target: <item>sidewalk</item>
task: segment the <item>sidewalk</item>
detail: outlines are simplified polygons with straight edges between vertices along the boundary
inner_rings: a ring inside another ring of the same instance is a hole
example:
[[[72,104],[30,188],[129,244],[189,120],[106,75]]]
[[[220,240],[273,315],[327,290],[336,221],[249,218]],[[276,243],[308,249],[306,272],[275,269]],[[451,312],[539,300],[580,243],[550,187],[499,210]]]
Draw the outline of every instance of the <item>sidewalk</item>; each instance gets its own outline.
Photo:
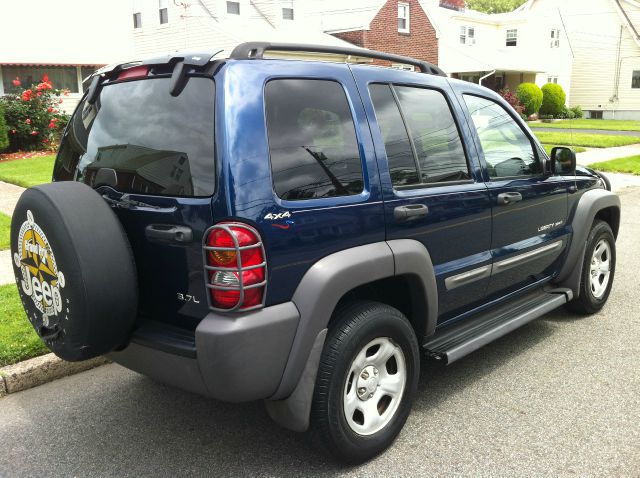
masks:
[[[11,217],[19,197],[24,190],[24,188],[0,181],[0,212]],[[15,282],[12,265],[10,250],[0,251],[0,285],[3,285]]]
[[[631,156],[640,155],[640,144],[634,144],[634,145],[606,148],[594,148],[577,154],[577,164],[586,166],[596,162],[599,162]]]

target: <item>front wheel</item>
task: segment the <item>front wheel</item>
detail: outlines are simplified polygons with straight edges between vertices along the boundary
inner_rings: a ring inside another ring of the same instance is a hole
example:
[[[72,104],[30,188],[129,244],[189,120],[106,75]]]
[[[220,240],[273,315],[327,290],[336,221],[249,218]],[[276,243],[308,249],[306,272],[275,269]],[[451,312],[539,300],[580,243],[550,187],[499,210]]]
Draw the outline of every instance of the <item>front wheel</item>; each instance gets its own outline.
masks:
[[[329,331],[323,352],[317,378],[312,411],[313,426],[318,430],[331,452],[341,460],[352,463],[360,463],[378,454],[389,446],[401,430],[409,414],[416,392],[419,375],[419,358],[418,345],[412,326],[403,314],[396,309],[381,303],[371,302],[357,302],[348,306],[338,313]]]
[[[610,294],[614,278],[616,263],[615,237],[608,223],[599,220],[594,223],[587,241],[580,286],[580,295],[566,305],[570,311],[582,314],[594,314],[603,308]]]

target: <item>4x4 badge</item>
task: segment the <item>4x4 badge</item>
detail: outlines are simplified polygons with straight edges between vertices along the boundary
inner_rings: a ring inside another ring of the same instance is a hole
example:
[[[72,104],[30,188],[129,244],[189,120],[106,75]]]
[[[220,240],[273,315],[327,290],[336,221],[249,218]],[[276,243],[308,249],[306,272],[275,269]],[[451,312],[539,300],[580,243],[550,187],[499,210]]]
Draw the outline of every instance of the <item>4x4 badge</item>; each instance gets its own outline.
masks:
[[[266,220],[277,220],[289,218],[291,217],[291,213],[288,211],[284,211],[286,212],[278,213],[269,213],[264,216],[265,221]]]

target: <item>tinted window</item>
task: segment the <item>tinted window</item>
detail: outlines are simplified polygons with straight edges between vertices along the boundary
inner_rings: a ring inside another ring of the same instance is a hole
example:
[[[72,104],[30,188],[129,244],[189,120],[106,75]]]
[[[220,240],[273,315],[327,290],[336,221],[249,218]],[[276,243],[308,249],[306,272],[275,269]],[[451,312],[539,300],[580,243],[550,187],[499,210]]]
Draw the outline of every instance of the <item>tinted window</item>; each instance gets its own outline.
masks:
[[[395,187],[420,183],[416,163],[406,129],[389,85],[375,84],[370,86],[370,92],[375,111],[377,122],[381,132],[384,143],[392,182]]]
[[[122,192],[183,196],[207,196],[213,194],[215,185],[214,142],[214,82],[207,78],[191,78],[178,98],[169,94],[170,78],[126,82],[104,86],[96,103],[92,106],[83,101],[74,116],[61,146],[55,171],[56,180],[80,180],[92,186],[108,185]]]
[[[448,104],[442,93],[434,90],[401,86],[394,86],[398,97],[417,156],[421,179],[421,183],[433,183],[447,181],[468,180],[470,176],[464,151],[457,127]]]
[[[291,79],[269,81],[265,91],[266,114],[271,163],[275,192],[283,199],[298,200],[359,194],[363,189],[362,166],[352,117],[344,90],[340,84],[332,81]]]
[[[479,136],[490,177],[508,177],[537,174],[540,170],[539,163],[535,154],[530,140],[515,121],[503,107],[494,101],[470,95],[463,95],[468,109]]]

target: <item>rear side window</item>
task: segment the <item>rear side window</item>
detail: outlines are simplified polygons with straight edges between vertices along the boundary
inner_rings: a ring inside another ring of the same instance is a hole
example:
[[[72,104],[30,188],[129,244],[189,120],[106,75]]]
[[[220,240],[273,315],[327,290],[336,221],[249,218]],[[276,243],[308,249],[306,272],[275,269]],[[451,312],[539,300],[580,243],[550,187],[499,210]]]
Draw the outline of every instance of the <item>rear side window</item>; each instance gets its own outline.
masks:
[[[345,92],[339,83],[327,80],[279,79],[268,82],[265,91],[266,116],[272,172],[275,192],[280,198],[290,200],[302,200],[329,197],[354,195],[362,192],[364,187],[362,167],[353,120]]]
[[[96,103],[91,105],[83,101],[75,113],[60,149],[54,173],[55,180],[78,180],[95,187],[106,185],[124,193],[182,196],[211,196],[215,188],[214,114],[215,83],[210,79],[192,77],[179,97],[170,96],[170,78],[160,78],[123,82],[104,86]]]
[[[443,94],[435,90],[414,87],[376,84],[369,87],[376,114],[377,121],[384,141],[393,186],[403,186],[469,180],[470,175],[467,161],[458,130],[449,106]]]

